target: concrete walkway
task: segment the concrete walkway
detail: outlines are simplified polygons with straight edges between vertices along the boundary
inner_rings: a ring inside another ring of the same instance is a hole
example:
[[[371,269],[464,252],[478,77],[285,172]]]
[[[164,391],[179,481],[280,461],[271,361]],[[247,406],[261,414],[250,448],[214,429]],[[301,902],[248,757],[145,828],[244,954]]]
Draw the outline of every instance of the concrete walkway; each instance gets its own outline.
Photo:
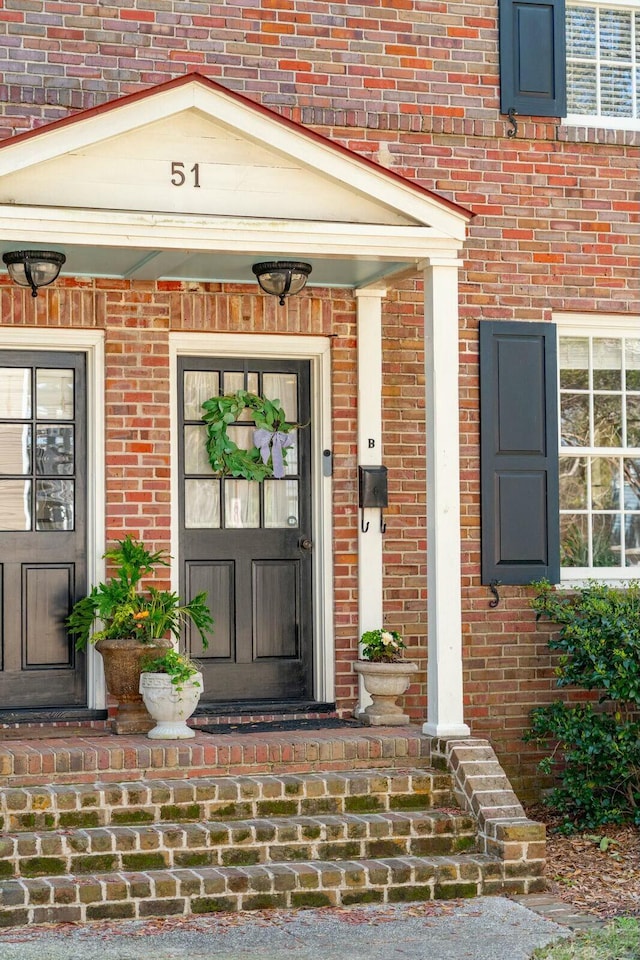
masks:
[[[568,936],[571,930],[550,920],[522,904],[500,897],[484,897],[467,901],[419,903],[408,905],[216,915],[208,917],[176,917],[164,920],[104,922],[78,925],[71,924],[0,931],[0,960],[178,960],[318,960],[498,960],[528,960],[533,950],[560,936]]]

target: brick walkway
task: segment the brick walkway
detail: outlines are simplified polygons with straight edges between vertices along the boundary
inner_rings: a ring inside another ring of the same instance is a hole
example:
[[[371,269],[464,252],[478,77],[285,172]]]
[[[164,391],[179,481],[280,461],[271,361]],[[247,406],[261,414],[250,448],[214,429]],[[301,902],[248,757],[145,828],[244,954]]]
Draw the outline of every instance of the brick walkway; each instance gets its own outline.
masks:
[[[568,927],[572,930],[579,931],[596,928],[603,925],[604,921],[596,916],[581,912],[576,907],[561,900],[549,894],[530,894],[528,895],[510,897],[515,901],[521,904],[537,914],[560,925]]]

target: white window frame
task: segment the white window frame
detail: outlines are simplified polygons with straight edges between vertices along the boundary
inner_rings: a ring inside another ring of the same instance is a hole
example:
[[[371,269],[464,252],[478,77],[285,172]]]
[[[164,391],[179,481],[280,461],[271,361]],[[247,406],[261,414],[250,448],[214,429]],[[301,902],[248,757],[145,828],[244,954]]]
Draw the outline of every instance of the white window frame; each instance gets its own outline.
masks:
[[[640,315],[554,313],[552,318],[557,327],[558,342],[563,337],[595,336],[604,338],[627,337],[640,338]],[[561,584],[577,584],[589,579],[611,582],[627,581],[640,578],[640,567],[561,567]],[[559,456],[566,455],[568,448],[561,447],[561,426],[559,421]],[[638,448],[621,448],[615,448],[616,455],[624,454],[626,450],[638,451]],[[585,456],[589,455],[591,448],[583,448]],[[557,394],[560,398],[559,369]],[[558,409],[558,416],[560,421],[560,403]]]
[[[611,129],[640,130],[640,117],[610,117],[597,114],[568,114],[564,120],[567,124]],[[640,12],[640,0],[567,0],[567,6],[579,6],[588,8],[629,10]],[[640,69],[640,57],[632,66],[632,81],[635,87],[636,103],[640,103],[640,82],[637,78],[637,73]],[[634,44],[634,28],[632,19],[632,53],[640,42],[637,36]],[[595,61],[598,71],[602,61],[598,54]],[[568,92],[568,46],[566,51],[567,73],[567,94]]]

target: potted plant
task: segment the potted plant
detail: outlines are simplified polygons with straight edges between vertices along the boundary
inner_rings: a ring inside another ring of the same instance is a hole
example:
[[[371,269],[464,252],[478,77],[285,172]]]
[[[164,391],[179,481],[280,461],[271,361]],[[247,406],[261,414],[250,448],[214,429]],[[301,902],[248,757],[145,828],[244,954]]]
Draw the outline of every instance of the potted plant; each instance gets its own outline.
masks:
[[[178,641],[183,626],[190,621],[198,631],[206,648],[208,642],[206,634],[214,624],[203,592],[184,604],[177,593],[143,585],[142,580],[158,573],[156,568],[170,565],[167,556],[163,551],[152,553],[140,542],[128,535],[103,555],[113,566],[113,576],[96,586],[75,604],[67,621],[70,633],[75,636],[77,649],[85,649],[90,642],[95,644],[103,659],[108,692],[119,702],[113,725],[116,733],[147,732],[153,724],[143,704],[139,686],[142,661],[154,650],[159,653],[172,647],[174,638]],[[97,620],[101,629],[95,629]]]
[[[193,737],[195,732],[187,725],[186,721],[196,709],[203,687],[203,678],[197,664],[186,655],[172,648],[158,657],[143,659],[139,687],[146,708],[157,724],[146,734],[153,739],[183,739]]]
[[[409,718],[395,700],[409,688],[411,677],[418,669],[417,664],[404,659],[403,655],[406,645],[398,632],[381,629],[375,629],[364,632],[361,638],[361,659],[354,664],[355,672],[362,676],[365,689],[371,697],[372,701],[359,715],[360,722],[372,725],[401,725],[409,722]]]

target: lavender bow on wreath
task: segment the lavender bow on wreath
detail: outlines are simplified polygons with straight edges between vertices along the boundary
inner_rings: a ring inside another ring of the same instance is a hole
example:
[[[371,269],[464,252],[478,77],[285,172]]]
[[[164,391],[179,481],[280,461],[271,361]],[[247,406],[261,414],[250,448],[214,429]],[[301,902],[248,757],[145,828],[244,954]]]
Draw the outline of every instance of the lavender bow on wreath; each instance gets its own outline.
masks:
[[[263,463],[267,464],[271,456],[273,467],[273,477],[280,479],[285,476],[283,451],[293,446],[293,438],[287,433],[280,431],[273,431],[265,428],[254,430],[254,444],[259,450]]]

